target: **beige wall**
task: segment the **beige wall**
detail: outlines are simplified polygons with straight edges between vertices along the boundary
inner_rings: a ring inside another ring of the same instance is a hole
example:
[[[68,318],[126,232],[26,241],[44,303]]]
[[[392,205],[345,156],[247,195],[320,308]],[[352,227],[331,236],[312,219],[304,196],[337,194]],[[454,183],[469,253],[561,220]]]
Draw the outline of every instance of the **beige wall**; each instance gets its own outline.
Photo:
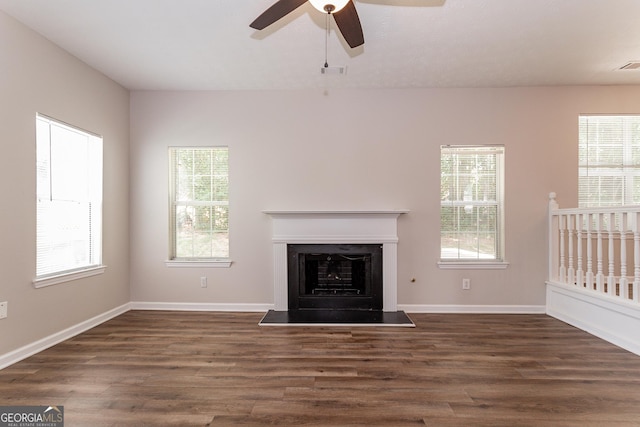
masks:
[[[8,301],[9,317],[0,321],[0,355],[36,341],[129,302],[128,199],[128,168],[129,97],[127,91],[0,11],[0,192],[2,200],[0,206],[0,301]],[[36,290],[32,284],[35,273],[35,117],[38,112],[102,135],[104,140],[104,262],[107,266],[105,274]]]
[[[131,136],[131,288],[132,300],[144,302],[249,303],[273,303],[270,231],[270,219],[260,212],[267,209],[410,209],[399,221],[399,304],[544,306],[545,300],[544,283],[546,276],[546,211],[549,191],[557,191],[561,206],[574,206],[577,198],[577,118],[579,113],[640,113],[640,87],[554,87],[546,88],[357,90],[250,92],[133,92],[131,106],[132,129]],[[504,144],[506,148],[506,257],[510,264],[507,270],[478,271],[442,270],[437,267],[439,252],[439,146],[443,144]],[[231,190],[231,256],[234,262],[230,269],[169,269],[164,264],[168,254],[167,219],[167,147],[173,145],[217,145],[229,145]],[[461,291],[461,278],[471,278],[472,290]],[[198,277],[207,275],[210,287],[201,290]]]

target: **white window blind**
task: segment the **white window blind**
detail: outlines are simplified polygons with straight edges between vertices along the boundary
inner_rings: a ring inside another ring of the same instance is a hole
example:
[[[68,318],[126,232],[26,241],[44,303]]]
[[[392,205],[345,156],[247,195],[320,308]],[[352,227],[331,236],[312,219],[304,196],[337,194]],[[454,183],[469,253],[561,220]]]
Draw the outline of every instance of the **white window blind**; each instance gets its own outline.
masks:
[[[584,115],[579,117],[579,207],[601,207],[640,204],[640,116],[610,115],[602,115],[590,116]]]
[[[441,146],[441,260],[493,261],[502,263],[504,255],[504,215],[503,211],[504,161],[504,146]]]
[[[100,265],[102,260],[102,138],[39,114],[36,118],[37,187],[37,207],[36,278],[42,278],[74,272]]]
[[[228,147],[184,148],[172,147],[170,151],[170,215],[172,244],[170,258],[174,260],[192,260],[223,259],[229,257],[229,188]]]

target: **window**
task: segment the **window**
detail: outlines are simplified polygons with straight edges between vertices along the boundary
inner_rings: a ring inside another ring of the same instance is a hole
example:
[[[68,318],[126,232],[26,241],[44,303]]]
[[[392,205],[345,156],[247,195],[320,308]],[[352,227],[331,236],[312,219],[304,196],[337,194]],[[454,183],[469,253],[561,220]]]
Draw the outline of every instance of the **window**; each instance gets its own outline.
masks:
[[[579,116],[579,207],[598,207],[640,204],[640,116]]]
[[[504,210],[503,206],[504,166],[504,146],[441,146],[441,260],[440,265],[453,262],[472,263],[503,263],[504,251]]]
[[[37,287],[44,286],[79,277],[79,271],[83,276],[103,272],[102,256],[102,138],[92,134],[38,114],[36,120],[37,194],[36,278],[34,282]],[[94,273],[86,273],[92,269]]]
[[[228,147],[198,148],[175,148],[170,148],[170,184],[171,260],[182,261],[211,261],[229,259],[229,196]],[[223,262],[223,266],[230,265]]]

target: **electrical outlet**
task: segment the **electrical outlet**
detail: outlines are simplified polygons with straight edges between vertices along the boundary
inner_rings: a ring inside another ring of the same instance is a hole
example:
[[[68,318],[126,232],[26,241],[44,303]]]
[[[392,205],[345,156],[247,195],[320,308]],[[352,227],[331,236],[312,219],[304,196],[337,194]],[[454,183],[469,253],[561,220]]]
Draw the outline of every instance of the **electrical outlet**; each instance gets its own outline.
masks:
[[[466,278],[462,280],[462,289],[465,290],[470,290],[471,288],[471,286],[470,279]]]
[[[3,319],[7,317],[8,313],[8,302],[4,301],[6,302],[0,302],[0,319]]]
[[[200,278],[200,287],[203,288],[207,288],[207,277],[204,277],[204,276]]]

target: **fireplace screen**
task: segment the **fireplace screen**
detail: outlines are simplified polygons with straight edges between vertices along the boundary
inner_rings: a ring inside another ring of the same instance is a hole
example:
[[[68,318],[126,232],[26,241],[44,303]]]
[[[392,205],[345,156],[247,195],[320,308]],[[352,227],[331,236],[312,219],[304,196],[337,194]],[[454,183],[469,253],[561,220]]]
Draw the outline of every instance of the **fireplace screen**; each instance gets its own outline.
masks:
[[[370,281],[370,273],[371,254],[356,254],[350,255],[335,253],[325,254],[306,254],[299,260],[304,266],[304,285],[303,294],[308,295],[364,295],[367,291],[366,283]]]
[[[289,259],[289,309],[314,308],[382,309],[382,245],[328,245],[288,245]]]

